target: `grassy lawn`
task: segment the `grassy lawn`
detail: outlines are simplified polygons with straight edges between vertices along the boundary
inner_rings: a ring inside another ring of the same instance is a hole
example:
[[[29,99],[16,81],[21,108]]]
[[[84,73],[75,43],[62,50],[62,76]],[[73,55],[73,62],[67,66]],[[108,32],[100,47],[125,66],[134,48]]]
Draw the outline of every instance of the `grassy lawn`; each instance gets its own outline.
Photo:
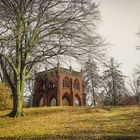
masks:
[[[18,118],[9,118],[4,116],[10,111],[0,111],[0,138],[7,139],[45,139],[51,139],[49,140],[56,139],[78,139],[90,140],[88,139],[97,140],[140,140],[140,107],[132,106],[125,107],[106,107],[102,108],[80,107],[48,107],[36,108],[24,109],[26,116]]]

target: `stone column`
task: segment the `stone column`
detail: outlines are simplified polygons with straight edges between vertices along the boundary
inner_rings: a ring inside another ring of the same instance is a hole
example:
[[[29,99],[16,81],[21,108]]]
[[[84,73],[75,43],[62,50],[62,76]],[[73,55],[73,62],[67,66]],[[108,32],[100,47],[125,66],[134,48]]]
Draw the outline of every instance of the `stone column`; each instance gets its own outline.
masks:
[[[71,84],[70,90],[71,102],[71,106],[74,106],[74,96],[73,85],[73,81],[71,77],[70,80],[70,86]]]

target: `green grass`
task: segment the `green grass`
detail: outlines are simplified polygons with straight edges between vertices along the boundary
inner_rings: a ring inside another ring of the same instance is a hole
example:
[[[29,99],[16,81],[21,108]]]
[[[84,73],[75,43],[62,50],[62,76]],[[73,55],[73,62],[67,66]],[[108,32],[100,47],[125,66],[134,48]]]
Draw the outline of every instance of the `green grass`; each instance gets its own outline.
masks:
[[[91,139],[100,140],[136,140],[140,139],[140,107],[132,106],[128,106],[126,107],[106,107],[102,108],[80,107],[48,107],[36,108],[24,109],[26,116],[18,118],[9,118],[4,116],[10,111],[0,111],[0,138],[7,139],[45,139],[51,139],[49,140],[56,139],[82,139],[87,140]]]

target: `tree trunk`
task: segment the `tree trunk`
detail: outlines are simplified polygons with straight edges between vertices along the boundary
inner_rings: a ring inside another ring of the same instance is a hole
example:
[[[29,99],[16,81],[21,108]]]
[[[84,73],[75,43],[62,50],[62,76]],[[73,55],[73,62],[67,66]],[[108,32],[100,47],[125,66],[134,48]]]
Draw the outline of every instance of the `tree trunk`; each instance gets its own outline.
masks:
[[[24,87],[24,82],[26,81],[22,80],[22,81],[19,80],[15,83],[17,84],[16,87],[17,87],[16,90],[16,94],[13,95],[13,107],[12,112],[8,114],[8,116],[13,117],[19,117],[24,115],[23,110],[23,101]]]
[[[92,92],[93,98],[93,102],[95,108],[96,105],[96,101],[95,97],[96,99],[95,95],[95,91],[93,86],[93,94]]]
[[[96,106],[96,102],[95,91],[95,85],[93,79],[91,79],[92,85],[92,93],[94,108]],[[93,77],[93,76],[92,75],[92,77]]]
[[[22,97],[18,96],[20,97],[13,97],[13,107],[12,112],[8,114],[8,116],[13,117],[19,117],[24,115],[23,110],[22,106],[23,108],[23,102]]]

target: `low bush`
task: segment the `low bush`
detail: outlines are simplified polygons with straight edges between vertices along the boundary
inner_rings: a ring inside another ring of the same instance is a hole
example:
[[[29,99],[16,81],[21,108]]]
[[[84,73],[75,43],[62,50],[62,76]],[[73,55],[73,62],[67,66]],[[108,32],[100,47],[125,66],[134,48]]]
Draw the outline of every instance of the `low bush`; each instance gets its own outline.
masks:
[[[5,83],[0,83],[0,110],[3,110],[12,108],[12,100],[10,91],[8,87]]]

